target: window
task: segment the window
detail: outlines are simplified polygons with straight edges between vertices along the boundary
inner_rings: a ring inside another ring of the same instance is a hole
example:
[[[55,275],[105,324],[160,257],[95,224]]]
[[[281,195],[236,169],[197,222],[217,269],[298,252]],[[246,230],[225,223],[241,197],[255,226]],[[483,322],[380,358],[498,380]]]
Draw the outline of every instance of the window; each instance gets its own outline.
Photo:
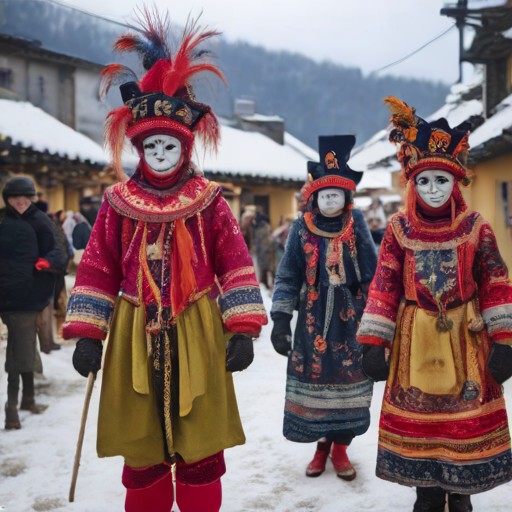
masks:
[[[0,68],[0,87],[11,90],[12,85],[12,70],[7,68]]]

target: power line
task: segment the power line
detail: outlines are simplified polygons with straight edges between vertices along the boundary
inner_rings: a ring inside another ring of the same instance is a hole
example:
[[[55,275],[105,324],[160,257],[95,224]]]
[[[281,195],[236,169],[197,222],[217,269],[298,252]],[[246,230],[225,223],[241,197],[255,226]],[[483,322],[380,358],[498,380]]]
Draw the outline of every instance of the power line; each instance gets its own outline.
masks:
[[[426,43],[411,53],[398,60],[391,63],[385,66],[373,71],[372,73],[377,73],[401,63],[413,56],[435,41],[443,36],[455,27],[457,25],[453,24],[442,32],[431,39]]]
[[[102,20],[127,28],[138,30],[137,28],[131,25],[117,21],[115,19],[100,15],[92,12],[66,3],[58,0],[38,0],[71,10]]]

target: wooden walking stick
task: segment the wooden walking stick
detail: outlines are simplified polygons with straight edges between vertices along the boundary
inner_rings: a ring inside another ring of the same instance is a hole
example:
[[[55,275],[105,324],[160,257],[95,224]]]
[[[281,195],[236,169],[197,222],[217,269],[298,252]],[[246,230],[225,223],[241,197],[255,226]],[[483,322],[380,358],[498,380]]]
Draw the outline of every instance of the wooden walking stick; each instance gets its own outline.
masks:
[[[71,485],[69,495],[69,502],[73,502],[78,474],[83,443],[88,412],[94,384],[95,376],[93,372],[90,372],[88,378],[87,386],[83,409],[81,418],[81,422],[78,441],[75,455],[73,471]]]

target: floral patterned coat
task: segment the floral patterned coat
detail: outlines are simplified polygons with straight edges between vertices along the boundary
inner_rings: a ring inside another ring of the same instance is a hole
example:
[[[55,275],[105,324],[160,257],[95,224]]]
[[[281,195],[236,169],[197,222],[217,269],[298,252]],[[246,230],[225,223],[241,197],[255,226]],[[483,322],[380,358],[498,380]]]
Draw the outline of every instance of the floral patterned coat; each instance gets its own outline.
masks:
[[[355,338],[358,322],[356,311],[356,297],[367,288],[373,278],[377,260],[375,248],[362,213],[354,209],[346,225],[340,224],[342,217],[331,219],[307,213],[294,222],[288,237],[285,252],[278,269],[273,297],[272,312],[292,313],[298,307],[299,313],[292,352],[289,356],[284,425],[284,436],[296,442],[313,442],[327,435],[360,435],[367,430],[370,420],[369,409],[372,393],[372,384],[363,373],[360,365],[361,349]]]

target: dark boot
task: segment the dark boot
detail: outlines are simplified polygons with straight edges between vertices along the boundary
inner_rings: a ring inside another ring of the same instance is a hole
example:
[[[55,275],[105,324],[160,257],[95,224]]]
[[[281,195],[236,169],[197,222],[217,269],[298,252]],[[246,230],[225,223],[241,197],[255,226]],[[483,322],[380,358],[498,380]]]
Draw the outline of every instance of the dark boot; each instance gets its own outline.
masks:
[[[17,405],[18,405],[19,385],[20,374],[16,372],[8,372],[8,400],[5,405],[5,429],[8,430],[21,429],[21,424],[19,419]]]
[[[332,447],[331,454],[331,460],[333,464],[335,470],[338,477],[346,481],[350,481],[356,478],[356,471],[352,465],[350,461],[346,452],[347,446],[340,444],[334,442]]]
[[[473,508],[471,502],[470,495],[453,494],[449,494],[448,498],[449,508],[449,512],[472,512]]]
[[[327,441],[318,441],[316,451],[313,459],[308,466],[306,470],[306,476],[311,477],[317,477],[321,475],[325,470],[326,461],[329,455],[332,442],[325,440]]]
[[[446,496],[446,491],[439,487],[417,487],[417,499],[412,512],[445,512]]]
[[[23,392],[20,410],[27,410],[34,414],[40,414],[46,410],[48,406],[35,403],[34,374],[33,372],[25,372],[21,374],[23,383]]]

